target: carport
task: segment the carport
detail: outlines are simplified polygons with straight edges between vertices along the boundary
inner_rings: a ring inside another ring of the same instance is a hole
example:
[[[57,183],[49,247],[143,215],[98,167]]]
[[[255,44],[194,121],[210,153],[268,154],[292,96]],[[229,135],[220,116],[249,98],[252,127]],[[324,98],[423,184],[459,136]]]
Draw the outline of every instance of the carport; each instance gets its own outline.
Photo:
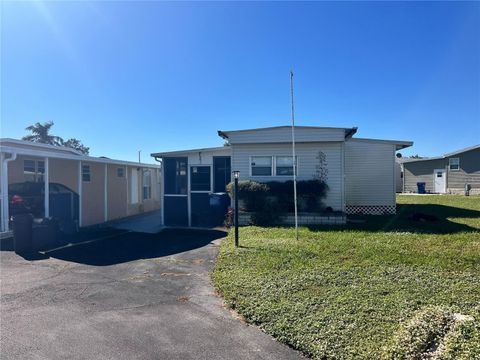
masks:
[[[1,213],[0,230],[2,234],[9,233],[10,227],[10,210],[9,185],[28,183],[34,185],[37,189],[43,187],[38,194],[43,195],[43,206],[36,206],[41,214],[36,216],[45,217],[55,216],[60,218],[67,215],[77,227],[84,227],[160,209],[160,166],[156,165],[130,162],[100,157],[87,156],[71,148],[5,138],[0,140],[1,144],[0,161],[0,183]],[[78,200],[69,204],[67,212],[57,196],[52,202],[52,190],[61,185],[72,192]]]

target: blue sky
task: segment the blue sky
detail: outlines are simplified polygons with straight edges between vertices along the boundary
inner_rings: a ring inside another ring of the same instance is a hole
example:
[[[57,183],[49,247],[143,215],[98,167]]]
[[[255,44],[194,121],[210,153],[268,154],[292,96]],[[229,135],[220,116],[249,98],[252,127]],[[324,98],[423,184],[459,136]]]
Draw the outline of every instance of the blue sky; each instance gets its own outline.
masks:
[[[148,161],[150,152],[222,145],[216,131],[290,124],[289,71],[292,66],[295,74],[296,120],[299,125],[360,127],[357,136],[415,141],[415,145],[403,154],[437,155],[480,142],[480,3],[441,2],[303,3],[218,3],[108,2],[37,2],[1,2],[1,136],[19,138],[25,134],[24,128],[33,122],[55,121],[55,134],[65,137],[77,137],[90,147],[91,155],[136,160],[138,150],[142,150],[142,160]]]

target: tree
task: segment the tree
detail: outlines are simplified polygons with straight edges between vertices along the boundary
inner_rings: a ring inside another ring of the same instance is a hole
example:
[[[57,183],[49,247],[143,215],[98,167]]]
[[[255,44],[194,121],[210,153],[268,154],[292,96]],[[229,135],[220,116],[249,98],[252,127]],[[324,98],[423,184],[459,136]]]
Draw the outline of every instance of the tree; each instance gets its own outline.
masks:
[[[411,155],[410,158],[418,159],[422,159],[424,157],[417,155],[419,154],[414,154],[416,155]]]
[[[89,147],[87,147],[81,143],[81,141],[75,138],[71,138],[63,142],[62,145],[68,147],[72,148],[86,155],[90,154],[89,153]]]
[[[56,146],[62,145],[63,141],[61,137],[56,136],[50,134],[50,128],[54,125],[53,120],[42,124],[38,122],[33,125],[27,127],[26,130],[32,133],[23,137],[22,140],[43,143],[53,145],[58,145]]]

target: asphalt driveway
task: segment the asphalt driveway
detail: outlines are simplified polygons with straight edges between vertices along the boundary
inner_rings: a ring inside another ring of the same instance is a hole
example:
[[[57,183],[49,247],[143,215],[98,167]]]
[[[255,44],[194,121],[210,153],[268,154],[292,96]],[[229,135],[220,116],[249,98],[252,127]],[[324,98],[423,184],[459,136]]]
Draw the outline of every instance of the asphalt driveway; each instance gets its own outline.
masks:
[[[216,296],[210,282],[209,273],[213,268],[219,242],[225,234],[220,231],[201,231],[167,230],[159,234],[147,234],[117,231],[100,233],[77,239],[75,245],[25,259],[6,248],[0,253],[1,285],[1,354],[1,359],[276,359],[292,359],[301,358],[296,352],[278,343],[255,327],[249,326],[236,319],[222,305],[221,299]]]

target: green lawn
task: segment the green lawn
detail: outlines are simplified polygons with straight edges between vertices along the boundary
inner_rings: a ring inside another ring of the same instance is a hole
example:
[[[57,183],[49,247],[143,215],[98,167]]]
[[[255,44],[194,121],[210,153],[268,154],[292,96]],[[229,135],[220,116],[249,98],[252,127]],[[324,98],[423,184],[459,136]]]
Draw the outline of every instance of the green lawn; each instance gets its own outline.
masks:
[[[279,340],[315,359],[377,359],[381,358],[420,359],[421,352],[428,352],[434,359],[480,359],[480,196],[399,196],[397,216],[364,216],[365,223],[313,228],[300,227],[298,241],[294,240],[294,230],[290,228],[273,228],[245,227],[240,229],[240,248],[233,247],[233,232],[223,241],[213,276],[214,285],[224,297],[227,304],[243,316],[248,322],[256,324]],[[415,211],[437,216],[438,220],[431,222],[416,222],[407,219]],[[454,314],[474,316],[465,319]]]

